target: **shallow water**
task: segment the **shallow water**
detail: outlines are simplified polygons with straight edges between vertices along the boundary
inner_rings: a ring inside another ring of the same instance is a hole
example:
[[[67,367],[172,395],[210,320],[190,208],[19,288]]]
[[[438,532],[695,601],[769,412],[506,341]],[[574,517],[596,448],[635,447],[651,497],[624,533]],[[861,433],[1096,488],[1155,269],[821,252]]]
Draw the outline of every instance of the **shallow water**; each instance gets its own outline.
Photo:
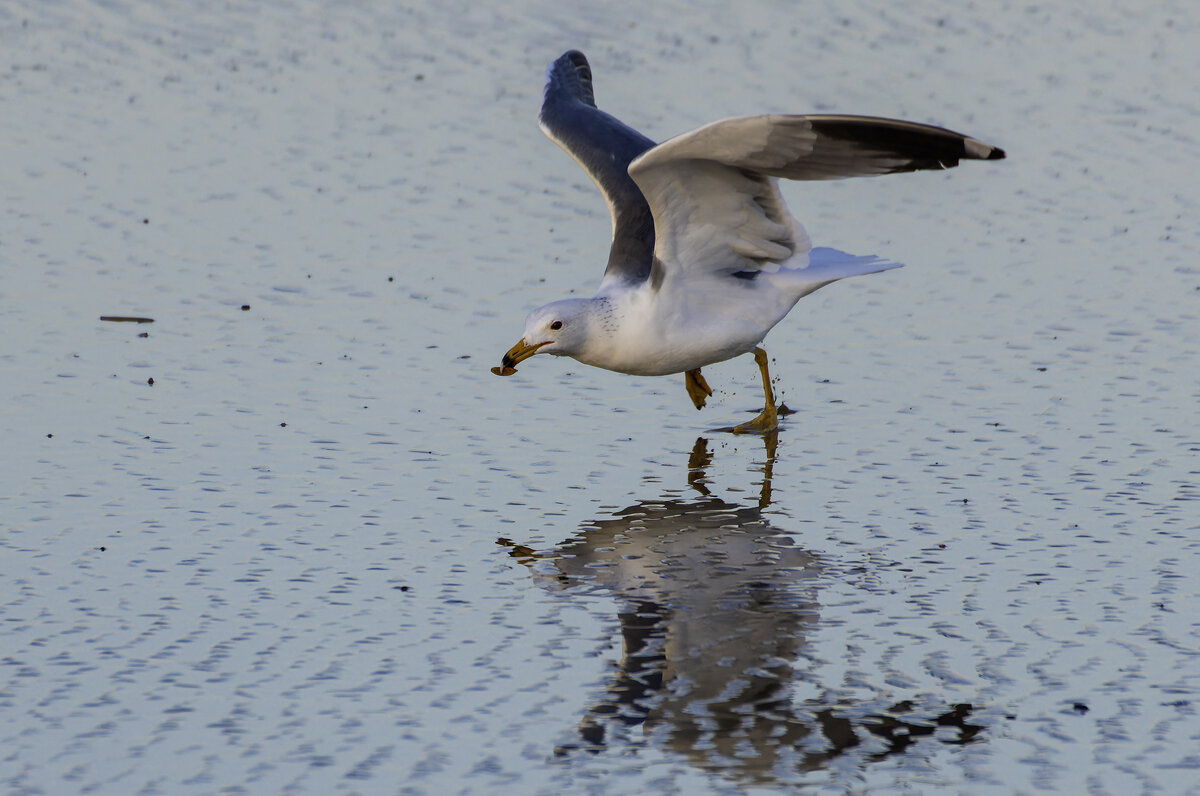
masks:
[[[1200,377],[1200,269],[1194,172],[1200,15],[1185,3],[989,7],[920,3],[812,6],[695,4],[440,6],[61,3],[0,10],[6,157],[0,161],[0,381],[5,386],[0,492],[0,781],[9,793],[763,793],[801,782],[827,792],[1199,793],[1200,570]],[[933,174],[788,187],[789,200],[817,244],[894,257],[909,267],[836,285],[807,298],[766,341],[788,416],[775,441],[713,433],[757,407],[757,376],[749,357],[705,370],[717,396],[697,415],[677,378],[635,379],[540,357],[506,380],[488,374],[535,305],[595,286],[607,252],[607,212],[585,176],[535,129],[543,67],[569,46],[591,56],[599,104],[660,140],[725,115],[772,111],[838,111],[900,116],[961,129],[1007,149],[1010,160]],[[154,323],[100,321],[101,316],[147,316]]]

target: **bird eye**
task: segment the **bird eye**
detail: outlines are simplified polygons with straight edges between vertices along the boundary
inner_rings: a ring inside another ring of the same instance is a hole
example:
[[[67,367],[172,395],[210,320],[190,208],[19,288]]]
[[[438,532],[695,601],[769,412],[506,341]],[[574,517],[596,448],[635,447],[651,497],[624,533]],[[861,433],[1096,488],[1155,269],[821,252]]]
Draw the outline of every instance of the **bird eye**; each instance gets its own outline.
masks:
[[[549,328],[552,330],[560,330],[563,326],[563,322],[556,320],[551,323]]]

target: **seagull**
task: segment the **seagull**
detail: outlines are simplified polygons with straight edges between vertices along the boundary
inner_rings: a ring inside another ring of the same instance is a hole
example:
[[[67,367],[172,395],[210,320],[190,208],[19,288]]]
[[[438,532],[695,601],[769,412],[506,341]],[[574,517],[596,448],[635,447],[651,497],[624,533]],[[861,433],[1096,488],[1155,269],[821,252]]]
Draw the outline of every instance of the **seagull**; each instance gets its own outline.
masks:
[[[814,248],[802,225],[790,213],[778,188],[778,179],[819,180],[951,168],[963,160],[1000,160],[1006,156],[1001,149],[944,128],[893,119],[847,115],[761,115],[723,119],[658,144],[595,106],[591,68],[583,53],[571,49],[548,66],[539,119],[539,128],[581,166],[603,194],[611,216],[612,240],[607,266],[595,297],[558,300],[528,313],[522,339],[504,354],[495,375],[512,376],[516,365],[539,353],[571,357],[582,363],[630,375],[655,376],[683,373],[685,389],[698,410],[713,393],[700,368],[752,352],[761,376],[766,406],[758,416],[727,431],[764,434],[777,429],[778,419],[763,338],[803,297],[836,280],[900,267],[874,256],[858,256],[827,248]]]

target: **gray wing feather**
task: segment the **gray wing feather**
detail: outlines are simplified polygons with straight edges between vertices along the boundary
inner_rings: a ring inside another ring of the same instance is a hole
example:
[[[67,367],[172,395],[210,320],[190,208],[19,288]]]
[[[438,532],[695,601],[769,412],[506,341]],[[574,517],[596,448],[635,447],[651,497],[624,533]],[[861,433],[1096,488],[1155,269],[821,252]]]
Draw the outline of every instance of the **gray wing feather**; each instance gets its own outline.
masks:
[[[641,282],[649,276],[655,244],[653,218],[645,197],[628,173],[628,166],[637,157],[655,146],[655,142],[595,106],[591,70],[584,54],[569,50],[548,66],[539,123],[543,132],[576,160],[601,191],[609,208],[612,224],[612,245],[603,281]]]
[[[637,169],[645,169],[671,161],[692,160],[711,161],[769,176],[798,180],[822,180],[954,167],[963,159],[997,160],[1006,157],[1002,150],[956,132],[934,126],[876,117],[836,115],[772,115],[728,119],[715,122],[662,144],[639,159]]]
[[[736,117],[715,122],[656,146],[633,161],[628,170],[648,200],[655,220],[657,238],[651,281],[657,285],[672,273],[701,270],[716,273],[768,268],[806,252],[810,245],[801,225],[787,212],[775,179],[821,180],[953,167],[965,159],[996,160],[1006,157],[1003,150],[945,128],[875,117],[832,115]]]

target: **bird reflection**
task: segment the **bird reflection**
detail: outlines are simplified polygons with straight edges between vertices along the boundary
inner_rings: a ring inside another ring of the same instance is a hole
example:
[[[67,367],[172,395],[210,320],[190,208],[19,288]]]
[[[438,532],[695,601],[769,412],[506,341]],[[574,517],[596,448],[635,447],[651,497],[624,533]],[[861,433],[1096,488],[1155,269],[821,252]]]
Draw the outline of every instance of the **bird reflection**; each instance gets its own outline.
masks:
[[[881,759],[904,751],[920,737],[934,735],[944,743],[966,744],[983,728],[969,723],[972,705],[951,705],[921,717],[908,702],[872,714],[838,699],[797,698],[796,691],[817,692],[820,684],[805,683],[805,643],[818,626],[818,556],[793,545],[791,536],[773,526],[769,513],[777,434],[764,435],[765,453],[757,502],[752,505],[730,503],[710,493],[706,471],[713,459],[706,439],[698,438],[687,462],[690,496],[645,500],[582,527],[579,535],[544,554],[501,538],[513,556],[554,587],[579,588],[617,598],[623,652],[604,690],[579,723],[577,739],[559,746],[558,755],[660,742],[701,766],[745,782],[770,784],[785,770],[816,770],[871,737],[877,739],[866,759]]]

